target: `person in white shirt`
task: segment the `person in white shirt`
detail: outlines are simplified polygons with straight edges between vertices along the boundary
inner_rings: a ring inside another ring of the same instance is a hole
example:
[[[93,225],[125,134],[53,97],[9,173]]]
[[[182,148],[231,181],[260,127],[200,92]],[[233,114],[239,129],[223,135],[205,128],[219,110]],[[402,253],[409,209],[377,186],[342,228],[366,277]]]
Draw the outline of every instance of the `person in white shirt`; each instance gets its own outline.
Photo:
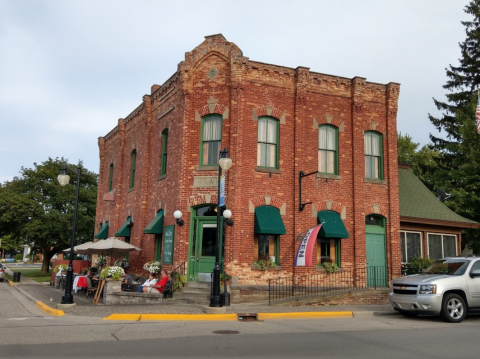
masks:
[[[146,280],[142,285],[138,287],[137,292],[142,293],[143,291],[143,287],[149,287],[156,284],[157,280],[154,276],[154,274],[150,273],[149,274],[149,279]]]

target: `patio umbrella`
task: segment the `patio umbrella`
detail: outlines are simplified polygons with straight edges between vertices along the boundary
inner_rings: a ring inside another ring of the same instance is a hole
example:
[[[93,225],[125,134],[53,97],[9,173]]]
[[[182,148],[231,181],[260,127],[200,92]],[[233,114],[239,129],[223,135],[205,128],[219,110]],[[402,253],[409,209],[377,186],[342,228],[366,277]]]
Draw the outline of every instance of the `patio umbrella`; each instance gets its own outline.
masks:
[[[91,244],[92,246],[93,242],[91,241],[84,243],[74,247],[74,253],[77,254],[81,255],[85,255],[89,253],[88,249]],[[69,248],[62,251],[63,252],[69,253],[70,252],[70,248]]]
[[[115,237],[111,237],[104,240],[99,240],[99,241],[89,245],[86,249],[88,254],[102,254],[106,253],[110,255],[110,257],[116,257],[123,256],[131,251],[141,251],[142,249],[121,240]]]

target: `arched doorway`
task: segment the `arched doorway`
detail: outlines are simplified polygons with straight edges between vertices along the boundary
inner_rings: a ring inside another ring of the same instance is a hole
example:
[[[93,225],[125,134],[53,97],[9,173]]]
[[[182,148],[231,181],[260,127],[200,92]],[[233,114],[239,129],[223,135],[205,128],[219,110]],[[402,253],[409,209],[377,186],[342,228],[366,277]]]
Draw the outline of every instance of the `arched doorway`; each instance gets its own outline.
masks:
[[[190,230],[187,281],[211,281],[211,276],[215,263],[215,255],[217,250],[216,245],[217,221],[217,209],[216,204],[210,204],[192,208],[192,218]],[[220,264],[223,264],[224,242],[223,237],[224,233],[223,228],[223,209],[221,209],[220,241],[219,245],[221,249]]]
[[[366,239],[366,254],[367,286],[372,287],[384,287],[388,286],[388,280],[386,260],[386,243],[385,218],[374,214],[370,214],[365,217]]]

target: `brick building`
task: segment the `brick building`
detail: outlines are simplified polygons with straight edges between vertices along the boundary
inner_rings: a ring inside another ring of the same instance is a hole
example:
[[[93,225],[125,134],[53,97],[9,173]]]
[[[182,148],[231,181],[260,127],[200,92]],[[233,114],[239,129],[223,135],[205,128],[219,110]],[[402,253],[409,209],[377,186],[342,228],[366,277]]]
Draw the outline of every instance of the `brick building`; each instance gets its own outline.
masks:
[[[234,166],[226,174],[225,187],[226,206],[233,212],[234,226],[221,226],[223,261],[228,272],[237,277],[239,285],[266,284],[266,279],[318,271],[316,263],[333,262],[345,270],[375,266],[388,268],[389,275],[400,275],[400,225],[397,162],[396,121],[399,83],[377,84],[360,77],[346,78],[313,72],[307,67],[292,68],[252,61],[234,44],[220,35],[212,35],[186,55],[175,73],[162,85],[152,85],[151,94],[143,96],[143,101],[107,135],[99,138],[100,170],[96,220],[97,238],[122,237],[144,250],[130,255],[131,271],[141,274],[143,264],[154,259],[161,260],[164,268],[171,270],[185,262],[189,281],[209,279],[213,266],[215,246],[218,161],[219,150],[227,147]],[[294,260],[301,239],[308,229],[324,221],[318,238],[313,267],[294,267]],[[301,199],[305,210],[299,208],[299,171],[313,175],[302,178]],[[183,213],[184,226],[176,225],[173,214],[177,209]],[[261,271],[264,265],[273,267]]]

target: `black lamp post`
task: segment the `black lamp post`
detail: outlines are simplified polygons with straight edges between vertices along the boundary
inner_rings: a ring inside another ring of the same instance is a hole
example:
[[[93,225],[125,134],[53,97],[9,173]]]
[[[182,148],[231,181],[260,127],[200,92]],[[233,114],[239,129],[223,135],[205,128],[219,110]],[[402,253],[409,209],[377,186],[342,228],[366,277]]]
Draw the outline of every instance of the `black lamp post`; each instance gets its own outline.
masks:
[[[220,268],[219,264],[220,258],[220,251],[221,249],[219,244],[220,242],[220,206],[221,184],[221,178],[222,170],[227,171],[229,170],[232,164],[232,160],[228,156],[228,151],[226,147],[224,150],[220,151],[219,156],[218,182],[217,203],[217,217],[216,240],[216,244],[215,265],[213,271],[213,288],[212,295],[210,299],[210,307],[221,307],[220,294]]]
[[[74,304],[72,292],[73,280],[73,260],[74,248],[75,236],[77,213],[78,204],[79,190],[80,179],[81,169],[79,165],[76,170],[77,175],[76,190],[75,199],[74,214],[72,232],[70,253],[69,264],[67,269],[65,293],[62,297],[61,304]],[[70,182],[70,176],[66,173],[67,167],[63,167],[63,168],[60,174],[57,178],[61,186],[64,186]]]

